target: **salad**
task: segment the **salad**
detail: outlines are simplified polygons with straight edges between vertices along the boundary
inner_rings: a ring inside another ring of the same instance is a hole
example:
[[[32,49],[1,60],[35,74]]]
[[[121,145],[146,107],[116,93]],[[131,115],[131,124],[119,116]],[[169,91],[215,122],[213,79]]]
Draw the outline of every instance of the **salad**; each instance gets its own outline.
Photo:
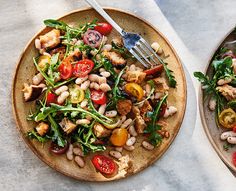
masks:
[[[209,101],[208,107],[211,112],[215,111],[216,124],[219,128],[223,130],[219,138],[226,143],[223,146],[224,150],[227,151],[236,144],[236,83],[236,53],[232,50],[223,46],[221,49],[217,51],[215,55],[211,64],[212,71],[214,72],[210,75],[205,75],[200,72],[195,72],[194,75],[202,84],[202,88],[206,96],[205,99]],[[236,167],[236,151],[232,156],[232,162]]]
[[[27,119],[35,122],[35,127],[28,132],[28,137],[42,143],[51,142],[50,151],[54,156],[65,154],[68,160],[74,160],[82,169],[85,165],[84,156],[97,152],[93,157],[91,161],[96,169],[105,175],[113,175],[118,169],[117,161],[124,157],[123,149],[132,152],[136,147],[135,142],[140,135],[146,138],[141,144],[143,148],[150,151],[161,145],[163,139],[168,139],[170,135],[168,131],[165,119],[175,114],[178,110],[173,106],[168,105],[168,89],[176,87],[176,82],[172,72],[164,61],[160,65],[147,69],[140,66],[124,46],[120,36],[111,36],[112,28],[110,24],[95,20],[78,27],[71,26],[61,21],[49,19],[43,22],[51,30],[35,39],[35,46],[40,54],[32,59],[37,72],[33,77],[31,85],[25,82],[23,90],[24,102],[33,101],[35,107],[30,111]],[[151,47],[164,59],[166,55],[158,43],[154,42]],[[110,157],[105,154],[105,150],[109,151]]]

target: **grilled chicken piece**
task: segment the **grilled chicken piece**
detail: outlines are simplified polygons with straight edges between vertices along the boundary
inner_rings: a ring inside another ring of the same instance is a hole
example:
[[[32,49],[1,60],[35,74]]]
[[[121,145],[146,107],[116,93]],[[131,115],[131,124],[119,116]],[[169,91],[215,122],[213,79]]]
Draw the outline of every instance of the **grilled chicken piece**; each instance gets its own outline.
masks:
[[[106,129],[104,126],[99,123],[95,123],[93,127],[93,132],[97,138],[100,138],[107,137],[111,134],[111,130]]]
[[[140,109],[140,114],[144,120],[145,122],[149,122],[151,120],[149,116],[148,118],[146,115],[147,112],[152,111],[152,107],[149,102],[150,101],[145,100],[144,103]]]
[[[131,110],[132,108],[132,104],[131,100],[126,99],[124,100],[119,100],[117,103],[117,107],[116,105],[118,113],[122,116],[124,116],[128,114]]]
[[[138,134],[139,132],[139,134],[143,133],[144,130],[146,126],[146,124],[143,118],[141,117],[139,108],[137,106],[133,106],[132,109],[133,114],[134,112],[135,118],[135,128]]]
[[[112,40],[113,43],[118,47],[123,47],[124,45],[122,38],[118,37],[114,37]]]
[[[121,68],[125,66],[126,62],[126,61],[119,53],[115,52],[111,51],[113,52],[104,51],[102,54],[109,60],[110,60],[112,64],[116,67],[117,67]]]
[[[42,122],[38,124],[35,129],[36,129],[37,133],[41,136],[44,136],[47,132],[49,129],[49,125],[46,123]]]
[[[59,47],[54,49],[50,51],[50,54],[51,56],[55,54],[59,53],[59,60],[63,60],[66,50],[67,49],[63,46],[61,47]]]
[[[57,46],[60,42],[60,30],[54,29],[53,29],[47,33],[43,35],[39,36],[40,44],[41,42],[41,48],[45,49],[48,48],[53,48]]]
[[[26,83],[24,83],[24,87],[22,91],[23,91],[24,100],[27,102],[29,101],[33,101],[37,99],[41,94],[43,90],[43,86],[39,85],[38,86],[34,85],[29,85]]]
[[[65,118],[59,123],[59,124],[65,133],[68,134],[72,132],[76,127],[77,125],[70,121],[69,119]]]
[[[142,83],[146,76],[146,73],[145,73],[141,71],[129,71],[127,72],[126,73],[127,76],[126,79],[128,82],[134,82],[140,84]]]
[[[156,85],[156,90],[154,91],[164,93],[169,90],[169,87],[166,82],[166,79],[162,77],[158,77],[158,78],[153,79]]]
[[[219,86],[215,89],[217,90],[229,101],[234,100],[232,99],[236,99],[236,88],[233,87],[227,84],[226,84],[222,86]]]

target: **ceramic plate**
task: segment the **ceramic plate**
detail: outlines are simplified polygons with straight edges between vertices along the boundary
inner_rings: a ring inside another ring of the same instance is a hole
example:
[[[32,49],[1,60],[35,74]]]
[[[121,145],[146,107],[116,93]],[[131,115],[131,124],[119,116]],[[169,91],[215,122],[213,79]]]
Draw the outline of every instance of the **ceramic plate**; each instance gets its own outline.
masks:
[[[200,89],[199,100],[200,112],[203,125],[205,131],[212,145],[217,153],[224,162],[229,167],[235,172],[236,172],[236,168],[232,163],[232,153],[235,152],[235,148],[231,148],[227,151],[224,150],[223,146],[226,142],[220,140],[220,136],[224,130],[221,128],[217,127],[215,119],[215,113],[210,111],[208,108],[208,104],[209,100],[207,100],[206,101],[204,92]],[[211,58],[207,68],[206,70],[206,74],[211,76],[213,72],[212,67],[210,67],[211,63],[213,60],[215,53],[223,46],[225,42],[235,40],[236,38],[236,34],[232,30],[221,42],[218,46]]]
[[[30,82],[30,80],[36,71],[31,58],[38,54],[34,46],[34,41],[36,37],[46,32],[49,28],[45,28],[37,34],[27,45],[18,63],[14,77],[12,95],[14,113],[18,128],[24,139],[24,140],[30,148],[41,160],[54,169],[66,175],[80,180],[95,181],[108,181],[120,179],[136,173],[146,168],[163,155],[164,153],[172,143],[180,128],[184,115],[186,103],[186,83],[184,73],[179,59],[176,53],[170,44],[160,32],[148,23],[142,19],[128,13],[122,11],[111,9],[107,9],[108,14],[124,29],[131,32],[136,32],[142,35],[147,41],[152,42],[156,41],[160,44],[164,51],[169,56],[166,61],[169,63],[169,68],[173,70],[178,84],[176,89],[170,89],[168,100],[171,105],[175,105],[179,111],[172,117],[168,118],[167,122],[169,123],[168,129],[170,133],[170,138],[163,141],[160,147],[155,148],[153,151],[147,151],[141,147],[142,138],[139,138],[136,143],[137,147],[133,152],[126,153],[124,154],[129,154],[130,158],[129,166],[128,170],[123,170],[120,167],[118,174],[111,178],[107,178],[96,172],[90,160],[92,154],[86,157],[86,166],[82,169],[77,166],[74,161],[72,162],[68,161],[65,156],[54,156],[49,152],[47,143],[43,148],[40,143],[29,139],[25,136],[27,132],[34,127],[34,124],[26,120],[26,116],[29,114],[30,108],[33,108],[34,103],[26,103],[24,102],[21,90],[24,82]],[[76,25],[83,24],[97,18],[101,21],[104,20],[92,9],[85,9],[83,10],[77,10],[60,18],[60,20],[72,25]],[[114,31],[109,35],[110,37],[119,34]]]

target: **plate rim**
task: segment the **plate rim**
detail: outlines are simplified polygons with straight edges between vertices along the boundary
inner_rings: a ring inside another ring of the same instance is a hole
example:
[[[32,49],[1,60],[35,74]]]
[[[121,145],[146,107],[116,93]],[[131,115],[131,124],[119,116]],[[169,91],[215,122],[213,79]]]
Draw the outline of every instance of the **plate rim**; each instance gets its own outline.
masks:
[[[232,162],[227,159],[224,154],[220,150],[217,146],[209,130],[209,128],[206,122],[205,114],[204,109],[204,102],[202,86],[200,84],[199,87],[198,99],[199,103],[199,108],[201,120],[204,131],[207,136],[208,140],[211,144],[217,154],[225,165],[229,168],[234,172],[236,172],[236,168],[232,163]],[[204,69],[204,74],[206,74],[208,69],[209,68],[214,55],[215,55],[216,52],[220,47],[225,40],[234,30],[234,28],[233,28],[222,37],[217,44],[211,54],[210,58],[207,63],[208,63]]]
[[[27,43],[17,60],[13,75],[11,94],[11,100],[12,108],[14,119],[15,124],[21,137],[22,137],[24,142],[37,157],[48,166],[54,170],[66,176],[80,181],[95,182],[108,182],[121,180],[136,174],[146,169],[154,163],[165,154],[171,145],[174,141],[181,128],[185,115],[187,103],[187,85],[186,78],[184,70],[183,65],[177,53],[167,38],[155,27],[149,22],[141,17],[122,9],[111,7],[103,7],[105,10],[110,11],[119,12],[130,16],[138,19],[146,24],[160,35],[170,48],[179,64],[181,72],[181,76],[183,80],[184,94],[183,102],[184,102],[183,108],[183,112],[181,118],[180,118],[178,127],[173,135],[172,139],[169,140],[167,145],[165,149],[161,152],[160,152],[159,156],[149,162],[137,171],[134,173],[129,173],[125,176],[113,179],[97,180],[99,179],[90,179],[80,178],[58,168],[48,161],[42,156],[37,152],[37,149],[35,149],[24,134],[21,129],[22,125],[19,119],[16,108],[15,101],[14,96],[15,98],[15,89],[16,75],[19,69],[20,64],[25,52],[31,43],[46,27],[40,28]],[[84,11],[93,10],[93,8],[89,7],[84,7],[86,8],[81,8],[73,10],[55,19],[60,20],[71,15],[75,13]]]

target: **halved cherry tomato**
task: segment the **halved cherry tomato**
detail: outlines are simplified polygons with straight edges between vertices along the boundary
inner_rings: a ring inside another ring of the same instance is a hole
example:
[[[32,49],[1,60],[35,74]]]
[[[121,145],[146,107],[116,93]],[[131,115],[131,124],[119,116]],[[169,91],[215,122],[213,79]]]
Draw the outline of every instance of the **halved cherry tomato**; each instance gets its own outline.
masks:
[[[167,108],[167,104],[164,103],[161,105],[159,117],[163,117]]]
[[[233,109],[229,108],[227,109],[225,109],[220,113],[219,118],[219,123],[225,128],[229,128],[229,129],[233,128],[236,124],[236,114]]]
[[[110,138],[111,143],[115,146],[124,146],[128,138],[128,133],[127,129],[123,128],[119,128],[114,130],[113,130],[112,134]]]
[[[51,92],[48,92],[46,100],[46,104],[49,105],[51,104],[49,103],[57,103],[57,95]]]
[[[65,80],[70,78],[72,75],[72,70],[71,57],[68,57],[64,59],[60,65],[59,64],[58,70],[60,73],[60,77]]]
[[[69,100],[72,102],[70,103],[76,104],[82,102],[84,99],[84,92],[79,86],[75,84],[71,84],[70,86],[69,84],[69,95],[70,93]]]
[[[99,90],[94,90],[94,88],[91,92],[91,98],[94,103],[101,105],[105,104],[107,102],[107,98],[105,93],[103,91]]]
[[[88,45],[93,48],[96,48],[100,46],[102,40],[102,36],[98,31],[94,30],[89,30],[84,34],[83,39],[84,43]]]
[[[232,131],[236,133],[236,125],[234,126],[233,127]]]
[[[236,165],[236,152],[234,152],[232,156],[232,161],[235,167]]]
[[[163,65],[159,65],[155,67],[150,69],[145,70],[144,73],[148,74],[146,75],[151,75],[157,73],[161,73],[163,70]]]
[[[84,77],[92,70],[94,66],[94,62],[93,61],[88,59],[83,59],[85,60],[81,60],[74,66],[73,71],[73,75],[77,77]]]
[[[94,29],[103,35],[107,35],[111,33],[113,27],[108,23],[97,23],[97,26],[94,27]]]
[[[55,154],[59,155],[63,154],[67,151],[69,146],[67,142],[66,145],[63,147],[58,146],[56,143],[52,142],[50,147],[50,151]]]
[[[103,155],[96,155],[92,158],[92,162],[96,169],[102,173],[108,175],[112,175],[115,171],[116,173],[117,166],[114,161],[110,158]]]
[[[144,92],[141,86],[136,83],[128,83],[126,84],[124,89],[126,93],[130,94],[132,96],[136,97],[138,101],[141,101],[144,95]]]

